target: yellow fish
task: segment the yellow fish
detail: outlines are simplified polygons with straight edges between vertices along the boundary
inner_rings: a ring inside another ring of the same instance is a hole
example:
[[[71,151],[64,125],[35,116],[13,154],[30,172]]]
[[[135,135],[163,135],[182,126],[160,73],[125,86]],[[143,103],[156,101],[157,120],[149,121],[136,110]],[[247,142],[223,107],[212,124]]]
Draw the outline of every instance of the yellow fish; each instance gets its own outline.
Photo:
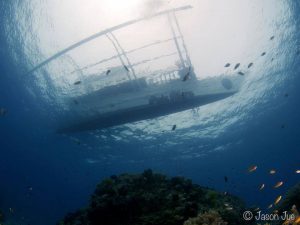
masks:
[[[269,173],[272,175],[276,173],[276,170],[272,169],[272,171],[271,169]]]
[[[276,205],[281,201],[282,197],[283,196],[278,196],[275,201],[274,204]]]
[[[277,183],[276,184],[274,187],[274,188],[278,188],[283,185],[283,182],[281,181]]]
[[[263,190],[265,186],[265,184],[262,184],[259,189],[259,190]]]
[[[249,173],[254,172],[257,168],[257,166],[255,165],[251,166],[248,168],[248,171]]]

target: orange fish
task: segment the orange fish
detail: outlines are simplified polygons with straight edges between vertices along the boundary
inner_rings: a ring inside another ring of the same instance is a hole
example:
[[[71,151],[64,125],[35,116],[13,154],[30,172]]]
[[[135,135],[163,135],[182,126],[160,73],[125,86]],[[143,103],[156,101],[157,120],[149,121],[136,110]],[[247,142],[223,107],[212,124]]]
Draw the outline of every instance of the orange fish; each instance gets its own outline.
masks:
[[[274,204],[276,205],[281,201],[282,197],[283,196],[278,196],[275,201]]]
[[[300,224],[300,217],[296,218],[296,220],[294,222],[294,224],[298,224],[296,225]]]
[[[272,169],[272,171],[271,169],[269,173],[272,175],[276,173],[276,170]]]
[[[251,166],[248,168],[248,171],[249,173],[254,172],[257,168],[257,166],[255,165]]]
[[[265,186],[265,184],[262,184],[259,189],[259,190],[263,190]]]
[[[274,187],[274,188],[278,188],[283,185],[283,182],[281,181],[277,183],[276,184]]]

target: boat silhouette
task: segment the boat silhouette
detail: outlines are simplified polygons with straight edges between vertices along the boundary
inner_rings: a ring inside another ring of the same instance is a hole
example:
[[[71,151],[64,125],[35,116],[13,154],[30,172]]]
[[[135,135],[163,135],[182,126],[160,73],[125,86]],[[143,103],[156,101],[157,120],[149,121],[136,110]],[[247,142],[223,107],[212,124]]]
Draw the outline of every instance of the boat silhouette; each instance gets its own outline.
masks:
[[[190,109],[218,101],[233,95],[239,91],[243,77],[236,75],[224,75],[201,79],[197,78],[179,24],[176,14],[177,12],[192,9],[190,5],[167,10],[141,18],[129,21],[97,33],[80,41],[57,53],[32,69],[29,73],[33,73],[40,68],[70,51],[99,37],[104,36],[110,41],[116,53],[116,55],[80,69],[81,70],[112,60],[119,60],[120,65],[108,69],[99,74],[92,74],[85,79],[83,83],[91,83],[104,82],[104,80],[113,80],[118,82],[107,82],[111,85],[103,86],[96,90],[87,91],[81,95],[66,97],[66,103],[71,111],[74,110],[83,109],[80,117],[62,121],[57,131],[60,133],[76,132],[106,128],[124,124],[158,117]],[[165,15],[168,19],[171,33],[171,37],[165,40],[158,41],[127,51],[122,47],[114,32],[120,29],[124,29],[133,24]],[[159,55],[154,58],[135,63],[130,62],[130,53],[151,47],[167,42],[174,42],[175,52],[171,54]],[[135,67],[139,65],[155,61],[171,55],[178,55],[178,61],[175,68],[156,71],[147,76],[140,76],[135,72]],[[90,110],[91,108],[94,113],[83,113]],[[81,84],[81,81],[77,81],[76,84]]]

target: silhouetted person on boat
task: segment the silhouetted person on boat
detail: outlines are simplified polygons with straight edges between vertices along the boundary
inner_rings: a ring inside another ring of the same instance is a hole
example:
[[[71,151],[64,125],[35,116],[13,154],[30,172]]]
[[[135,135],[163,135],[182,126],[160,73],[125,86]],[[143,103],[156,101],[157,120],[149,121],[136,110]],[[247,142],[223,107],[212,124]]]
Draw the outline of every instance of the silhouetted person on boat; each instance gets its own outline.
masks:
[[[196,78],[193,67],[191,66],[187,67],[183,67],[179,69],[179,73],[180,79],[184,82],[190,79],[194,79]]]

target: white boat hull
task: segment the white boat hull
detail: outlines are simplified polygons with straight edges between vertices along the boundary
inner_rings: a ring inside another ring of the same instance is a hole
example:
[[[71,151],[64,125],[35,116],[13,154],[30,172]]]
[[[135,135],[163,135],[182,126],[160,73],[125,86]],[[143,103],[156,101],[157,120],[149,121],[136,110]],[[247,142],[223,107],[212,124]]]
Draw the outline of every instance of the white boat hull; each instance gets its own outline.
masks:
[[[77,98],[78,104],[77,106],[82,110],[81,115],[76,120],[70,121],[60,128],[57,132],[76,132],[106,128],[132,122],[154,118],[190,109],[218,101],[233,95],[239,91],[243,77],[239,76],[220,76],[201,80],[193,79],[184,82],[181,80],[175,80],[157,85],[153,85],[130,90],[131,87],[122,93],[122,87],[120,92],[107,91],[100,91]],[[95,113],[91,114],[85,113],[86,110]],[[73,103],[73,108],[76,107]]]

